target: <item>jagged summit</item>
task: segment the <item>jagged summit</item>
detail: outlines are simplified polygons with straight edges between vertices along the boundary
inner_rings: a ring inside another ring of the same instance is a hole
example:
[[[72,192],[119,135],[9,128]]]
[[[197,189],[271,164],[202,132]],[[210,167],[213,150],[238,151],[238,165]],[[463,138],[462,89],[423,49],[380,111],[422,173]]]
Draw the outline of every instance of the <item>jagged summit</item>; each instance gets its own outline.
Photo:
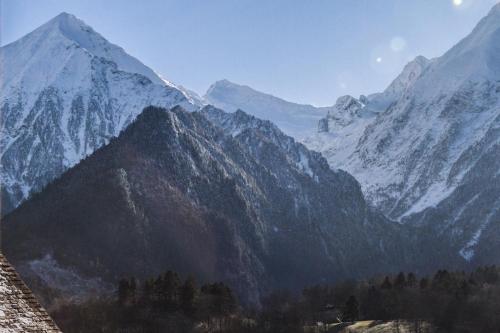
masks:
[[[423,56],[418,56],[406,65],[400,75],[394,80],[393,80],[389,86],[384,92],[386,94],[392,95],[392,97],[396,98],[406,92],[424,72],[432,61]]]
[[[382,93],[378,93],[368,96],[366,103],[370,109],[376,112],[384,112],[390,105],[394,103],[405,94],[428,68],[432,61],[423,56],[417,56],[414,60],[410,61],[403,69],[402,71]]]
[[[345,95],[338,98],[335,105],[335,108],[339,110],[351,113],[355,112],[361,108],[362,104],[358,100],[353,97],[349,95]]]

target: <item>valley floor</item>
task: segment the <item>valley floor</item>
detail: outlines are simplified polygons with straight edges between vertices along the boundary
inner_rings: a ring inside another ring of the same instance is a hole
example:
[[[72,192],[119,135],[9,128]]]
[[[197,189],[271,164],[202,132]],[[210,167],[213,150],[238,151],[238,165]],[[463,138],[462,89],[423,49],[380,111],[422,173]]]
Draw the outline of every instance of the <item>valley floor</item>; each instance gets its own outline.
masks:
[[[393,321],[365,320],[367,321],[360,321],[353,323],[324,324],[320,323],[316,326],[310,326],[305,328],[305,333],[321,333],[325,332],[332,333],[417,333],[432,333],[436,331],[432,329],[430,324],[423,322]]]

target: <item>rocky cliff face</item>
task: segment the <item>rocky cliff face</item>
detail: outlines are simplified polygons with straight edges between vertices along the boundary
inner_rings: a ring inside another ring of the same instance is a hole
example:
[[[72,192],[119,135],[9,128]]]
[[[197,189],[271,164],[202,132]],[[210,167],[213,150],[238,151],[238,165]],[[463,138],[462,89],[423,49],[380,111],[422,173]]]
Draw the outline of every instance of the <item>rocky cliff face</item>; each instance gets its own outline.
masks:
[[[169,269],[195,275],[203,281],[220,280],[228,282],[246,302],[257,303],[260,295],[274,288],[299,288],[305,285],[398,270],[404,265],[406,252],[400,237],[399,225],[390,222],[367,206],[357,182],[344,171],[332,171],[321,155],[310,151],[280,131],[270,122],[259,120],[240,111],[229,115],[209,106],[199,112],[189,113],[177,108],[171,111],[149,108],[117,138],[68,171],[5,218],[3,225],[4,251],[31,284],[56,288],[61,294],[73,296],[123,276],[145,277]],[[71,273],[80,283],[66,286],[63,277]]]
[[[33,191],[38,191],[47,183],[115,136],[133,120],[141,109],[148,105],[171,107],[178,104],[192,110],[195,102],[174,86],[158,77],[153,71],[126,53],[119,47],[110,43],[84,23],[71,15],[63,13],[19,40],[0,48],[0,68],[2,75],[0,82],[0,109],[2,116],[0,124],[1,177],[2,187],[2,211],[7,212],[15,207]]]

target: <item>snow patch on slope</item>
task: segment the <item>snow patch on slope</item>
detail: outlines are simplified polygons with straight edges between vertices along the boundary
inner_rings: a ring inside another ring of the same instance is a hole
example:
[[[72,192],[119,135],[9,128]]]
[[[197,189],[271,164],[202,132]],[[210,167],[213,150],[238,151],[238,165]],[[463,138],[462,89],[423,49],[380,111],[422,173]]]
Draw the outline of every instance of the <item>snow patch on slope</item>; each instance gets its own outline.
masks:
[[[68,295],[73,295],[72,301],[82,301],[92,295],[99,295],[108,294],[113,288],[105,283],[101,279],[95,278],[85,278],[70,269],[61,267],[51,255],[47,255],[40,259],[30,261],[28,264],[29,269],[49,287]]]
[[[460,256],[462,256],[466,261],[471,261],[474,256],[475,252],[475,248],[479,241],[483,232],[488,226],[492,221],[493,217],[499,210],[500,203],[500,199],[495,202],[494,207],[495,207],[486,217],[484,221],[473,235],[472,237],[466,244],[459,252]]]

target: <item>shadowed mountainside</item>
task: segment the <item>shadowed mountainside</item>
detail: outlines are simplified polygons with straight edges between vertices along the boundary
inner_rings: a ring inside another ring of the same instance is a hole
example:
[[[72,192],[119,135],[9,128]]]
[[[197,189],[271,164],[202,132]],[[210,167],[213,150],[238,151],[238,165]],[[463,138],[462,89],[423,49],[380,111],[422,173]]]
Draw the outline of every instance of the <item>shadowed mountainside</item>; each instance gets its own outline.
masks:
[[[130,275],[142,277],[172,269],[184,274],[193,274],[202,281],[220,280],[228,283],[244,301],[258,303],[259,296],[274,288],[299,288],[305,285],[345,278],[351,278],[400,269],[405,261],[400,226],[389,221],[368,207],[354,178],[342,171],[332,171],[320,154],[310,151],[282,133],[270,122],[259,120],[240,111],[230,115],[209,106],[201,112],[189,113],[179,108],[169,110],[148,107],[120,136],[67,172],[6,217],[2,226],[4,252],[35,289],[52,288],[65,297],[106,288],[105,283]],[[213,125],[205,117],[238,125],[238,131],[228,135],[228,129]]]

